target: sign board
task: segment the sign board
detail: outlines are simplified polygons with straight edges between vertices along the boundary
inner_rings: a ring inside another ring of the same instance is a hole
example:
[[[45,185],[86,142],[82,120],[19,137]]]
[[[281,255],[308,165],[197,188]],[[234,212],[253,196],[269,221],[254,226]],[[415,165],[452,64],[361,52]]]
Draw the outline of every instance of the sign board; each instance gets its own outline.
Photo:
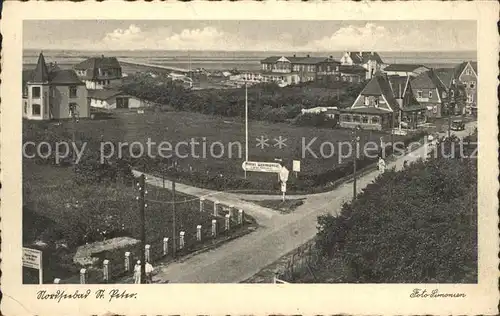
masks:
[[[300,172],[300,161],[298,160],[293,160],[293,165],[292,170],[295,172]]]
[[[33,268],[34,269],[38,269],[39,271],[39,283],[43,285],[43,278],[42,257],[42,251],[23,247],[22,258],[22,263],[23,267]]]
[[[285,193],[286,191],[286,182],[282,182],[281,185],[281,192]]]
[[[286,182],[288,180],[289,172],[287,168],[283,166],[281,169],[280,174],[279,173],[281,182]]]
[[[34,249],[26,248],[23,247],[22,262],[24,267],[26,267],[36,269],[40,269],[42,265],[42,252],[39,250]]]
[[[261,162],[245,161],[242,165],[243,170],[248,171],[260,172],[279,173],[281,170],[281,165],[278,163]]]

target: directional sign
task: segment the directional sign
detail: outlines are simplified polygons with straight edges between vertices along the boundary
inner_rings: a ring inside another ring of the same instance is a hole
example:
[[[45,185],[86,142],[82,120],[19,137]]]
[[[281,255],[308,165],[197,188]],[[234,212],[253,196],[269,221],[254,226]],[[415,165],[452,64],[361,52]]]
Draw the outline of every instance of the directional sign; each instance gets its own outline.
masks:
[[[279,176],[280,174],[280,179],[282,183],[286,183],[288,179],[289,173],[288,169],[287,168],[283,166],[281,169],[280,173]]]
[[[22,258],[22,265],[29,268],[38,269],[39,271],[39,283],[43,285],[43,278],[42,257],[42,251],[23,247]]]
[[[284,194],[286,191],[286,182],[282,182],[281,185],[281,190]]]
[[[294,172],[300,172],[300,160],[293,160],[293,166],[292,168]]]
[[[242,165],[243,170],[248,171],[260,172],[279,173],[281,170],[281,165],[278,163],[263,162],[259,162],[245,161]]]

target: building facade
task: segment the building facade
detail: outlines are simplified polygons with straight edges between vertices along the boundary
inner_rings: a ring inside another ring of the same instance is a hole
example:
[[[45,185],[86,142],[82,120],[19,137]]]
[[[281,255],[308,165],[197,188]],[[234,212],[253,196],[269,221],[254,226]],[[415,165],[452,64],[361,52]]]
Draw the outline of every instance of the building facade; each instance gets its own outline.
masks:
[[[448,90],[444,84],[435,73],[432,69],[421,74],[411,80],[414,95],[418,102],[426,107],[427,111],[427,116],[430,117],[439,118],[447,115],[448,99]]]
[[[416,77],[425,72],[429,70],[429,68],[422,65],[408,64],[390,64],[383,68],[383,72],[387,74],[389,76],[399,76],[408,77],[406,76]]]
[[[134,96],[125,94],[120,91],[112,89],[103,89],[101,90],[89,90],[88,98],[91,107],[106,109],[110,110],[119,109],[135,109],[149,107],[154,104],[145,101]]]
[[[364,129],[375,130],[394,129],[403,126],[413,128],[426,121],[426,114],[425,107],[419,104],[413,95],[409,77],[395,77],[391,78],[381,74],[377,74],[369,81],[356,99],[351,107],[340,110],[340,126],[346,128],[351,128],[360,127]]]
[[[23,70],[23,117],[27,119],[36,120],[65,119],[75,116],[81,118],[90,116],[90,111],[87,100],[87,90],[84,83],[81,81],[73,70],[66,70],[60,69],[56,64],[47,66],[44,56],[40,53],[35,70]]]
[[[343,53],[340,60],[341,65],[350,66],[356,65],[362,67],[366,69],[365,75],[365,79],[370,79],[379,71],[383,68],[384,64],[380,56],[377,52],[348,52]]]
[[[74,66],[74,69],[79,78],[83,81],[88,89],[102,89],[115,86],[120,85],[122,81],[122,68],[118,61],[115,57],[106,57],[103,55],[100,57],[92,57]]]

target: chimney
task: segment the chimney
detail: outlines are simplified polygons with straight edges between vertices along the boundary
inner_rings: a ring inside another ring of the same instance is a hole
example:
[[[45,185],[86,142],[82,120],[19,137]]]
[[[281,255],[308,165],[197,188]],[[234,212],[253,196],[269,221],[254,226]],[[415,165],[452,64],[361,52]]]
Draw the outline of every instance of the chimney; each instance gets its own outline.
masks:
[[[296,54],[294,54],[293,57],[296,57]]]
[[[308,55],[307,53],[307,57],[310,57],[309,53]]]
[[[333,56],[331,55],[328,57],[331,59],[333,59]]]
[[[104,54],[102,54],[101,57],[104,58]]]

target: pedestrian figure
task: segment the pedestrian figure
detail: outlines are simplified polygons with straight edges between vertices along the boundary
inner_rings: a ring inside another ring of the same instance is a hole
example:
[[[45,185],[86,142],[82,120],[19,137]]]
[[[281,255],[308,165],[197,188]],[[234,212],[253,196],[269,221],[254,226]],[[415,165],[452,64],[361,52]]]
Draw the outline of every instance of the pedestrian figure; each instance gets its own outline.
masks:
[[[378,168],[380,172],[380,173],[384,173],[386,165],[384,159],[381,157],[380,156],[378,163]]]
[[[146,262],[145,270],[147,283],[152,283],[152,276],[154,269],[152,265],[148,262]]]
[[[136,284],[140,284],[141,282],[141,262],[142,261],[138,260],[134,268],[134,283]]]

